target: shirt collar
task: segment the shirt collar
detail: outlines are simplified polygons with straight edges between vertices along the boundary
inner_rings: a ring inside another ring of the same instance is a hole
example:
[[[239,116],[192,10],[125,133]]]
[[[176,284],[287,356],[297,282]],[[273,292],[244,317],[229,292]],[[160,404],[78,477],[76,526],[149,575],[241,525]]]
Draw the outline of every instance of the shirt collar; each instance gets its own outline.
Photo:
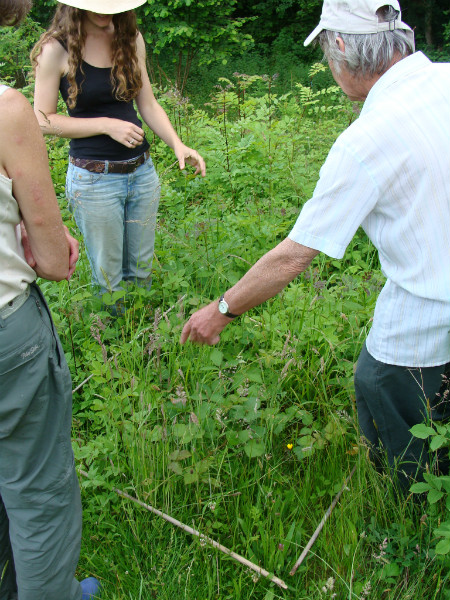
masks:
[[[419,51],[399,61],[389,68],[373,86],[370,91],[364,103],[363,109],[369,108],[385,91],[388,87],[431,64],[431,61],[421,52]]]

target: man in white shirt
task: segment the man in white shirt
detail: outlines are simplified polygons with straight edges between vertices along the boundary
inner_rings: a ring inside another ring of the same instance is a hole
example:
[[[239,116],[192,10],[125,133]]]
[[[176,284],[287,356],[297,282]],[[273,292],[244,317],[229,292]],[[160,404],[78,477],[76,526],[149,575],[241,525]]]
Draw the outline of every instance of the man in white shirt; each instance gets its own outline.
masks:
[[[373,0],[325,0],[319,25],[305,41],[305,46],[318,37],[336,81],[351,100],[365,101],[360,117],[335,142],[324,164],[312,199],[306,203],[292,231],[286,239],[260,259],[239,282],[216,301],[193,314],[183,330],[181,341],[216,344],[221,331],[232,319],[276,294],[306,268],[320,251],[339,259],[360,225],[378,249],[382,269],[387,281],[378,299],[372,328],[358,361],[355,382],[360,429],[372,448],[385,450],[391,467],[397,469],[404,486],[429,460],[425,445],[409,433],[410,427],[429,418],[436,422],[450,417],[450,411],[439,395],[446,373],[450,374],[450,279],[448,265],[450,251],[450,64],[432,64],[421,52],[414,53],[414,34],[402,20],[398,0],[387,1],[385,7]]]

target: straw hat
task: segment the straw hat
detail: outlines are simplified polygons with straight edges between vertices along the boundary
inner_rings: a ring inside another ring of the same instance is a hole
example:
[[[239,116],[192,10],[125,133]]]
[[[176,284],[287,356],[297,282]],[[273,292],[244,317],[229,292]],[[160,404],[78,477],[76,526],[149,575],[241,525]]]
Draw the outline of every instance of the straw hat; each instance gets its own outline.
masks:
[[[134,9],[144,4],[147,0],[57,0],[64,4],[76,8],[93,12],[100,14],[116,14]]]

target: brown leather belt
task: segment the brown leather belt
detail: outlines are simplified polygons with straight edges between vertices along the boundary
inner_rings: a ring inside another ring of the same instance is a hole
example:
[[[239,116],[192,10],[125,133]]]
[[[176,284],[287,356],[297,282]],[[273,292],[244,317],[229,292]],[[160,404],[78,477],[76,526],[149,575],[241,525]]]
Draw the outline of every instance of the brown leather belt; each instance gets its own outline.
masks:
[[[128,174],[133,172],[147,160],[151,154],[147,150],[145,153],[133,159],[126,161],[102,161],[98,160],[77,158],[69,156],[69,160],[73,165],[95,173],[105,173]]]

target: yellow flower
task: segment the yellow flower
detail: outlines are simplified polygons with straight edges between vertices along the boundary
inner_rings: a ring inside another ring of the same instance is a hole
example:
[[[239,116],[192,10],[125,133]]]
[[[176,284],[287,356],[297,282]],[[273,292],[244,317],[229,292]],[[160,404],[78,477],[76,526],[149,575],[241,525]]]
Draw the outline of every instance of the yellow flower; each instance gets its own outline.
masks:
[[[287,448],[290,450],[292,450],[293,446],[292,442],[291,444],[290,442],[288,445],[287,443]]]

